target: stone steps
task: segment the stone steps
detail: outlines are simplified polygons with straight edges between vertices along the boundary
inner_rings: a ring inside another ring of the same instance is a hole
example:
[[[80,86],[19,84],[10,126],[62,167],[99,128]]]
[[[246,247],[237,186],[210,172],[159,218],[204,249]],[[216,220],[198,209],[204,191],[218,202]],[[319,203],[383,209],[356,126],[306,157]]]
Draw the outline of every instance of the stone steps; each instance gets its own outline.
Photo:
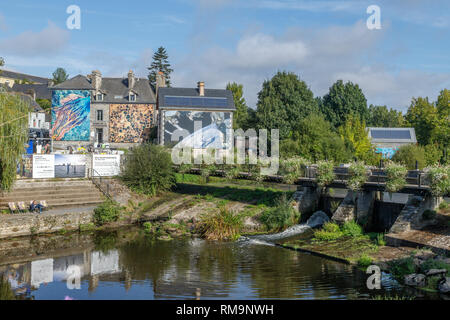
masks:
[[[0,210],[9,210],[8,206],[8,202],[24,202],[28,207],[30,200],[45,200],[50,209],[61,208],[75,206],[93,205],[103,203],[104,197],[100,190],[89,180],[69,179],[60,180],[32,181],[34,180],[17,181],[12,191],[6,193],[0,194]]]

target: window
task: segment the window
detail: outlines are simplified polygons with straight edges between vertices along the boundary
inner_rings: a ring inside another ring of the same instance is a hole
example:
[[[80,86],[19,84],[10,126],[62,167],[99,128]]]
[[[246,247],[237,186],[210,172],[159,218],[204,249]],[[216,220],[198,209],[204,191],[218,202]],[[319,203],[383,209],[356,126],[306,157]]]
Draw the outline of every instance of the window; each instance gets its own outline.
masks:
[[[129,97],[129,101],[136,101],[136,95],[131,93],[130,93]]]
[[[103,121],[103,110],[97,110],[97,121]]]
[[[103,101],[103,94],[101,93],[97,93],[96,98],[97,101]]]

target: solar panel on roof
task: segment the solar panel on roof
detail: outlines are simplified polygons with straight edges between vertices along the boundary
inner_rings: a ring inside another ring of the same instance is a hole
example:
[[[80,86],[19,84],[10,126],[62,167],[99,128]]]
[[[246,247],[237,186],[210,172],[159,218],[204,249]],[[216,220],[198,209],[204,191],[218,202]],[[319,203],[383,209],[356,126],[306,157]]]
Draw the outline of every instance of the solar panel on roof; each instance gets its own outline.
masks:
[[[179,106],[202,107],[228,107],[228,102],[227,98],[223,98],[201,97],[188,97],[168,96],[164,96],[165,105],[170,106]]]
[[[371,137],[377,139],[391,139],[395,140],[400,139],[411,139],[411,135],[409,130],[399,130],[379,129],[372,129],[371,132]]]

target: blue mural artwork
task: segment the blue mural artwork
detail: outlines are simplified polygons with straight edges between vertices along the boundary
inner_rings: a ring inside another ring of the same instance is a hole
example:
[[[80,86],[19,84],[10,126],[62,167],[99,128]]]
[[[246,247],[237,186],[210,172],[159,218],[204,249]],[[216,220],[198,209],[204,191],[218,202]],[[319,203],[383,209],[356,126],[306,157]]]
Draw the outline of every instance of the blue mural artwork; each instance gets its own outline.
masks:
[[[59,141],[89,141],[90,137],[90,92],[87,90],[54,90],[52,96],[52,126],[51,135],[54,140]]]
[[[385,148],[377,147],[376,149],[376,153],[380,153],[384,159],[391,159],[399,148],[397,147],[389,147]]]

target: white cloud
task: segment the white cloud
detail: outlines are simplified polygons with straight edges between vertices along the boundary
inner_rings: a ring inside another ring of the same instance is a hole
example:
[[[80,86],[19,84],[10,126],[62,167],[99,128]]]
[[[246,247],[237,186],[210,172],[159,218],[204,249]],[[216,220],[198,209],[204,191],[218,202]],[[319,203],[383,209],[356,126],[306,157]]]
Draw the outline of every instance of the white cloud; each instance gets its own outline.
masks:
[[[26,31],[14,37],[6,39],[0,42],[0,50],[6,54],[13,54],[19,56],[35,56],[39,55],[46,56],[62,51],[68,43],[70,36],[69,32],[56,26],[53,22],[48,22],[48,26],[39,32]]]
[[[377,51],[379,42],[388,31],[389,25],[377,32],[369,31],[362,20],[351,26],[335,26],[314,30],[299,28],[288,30],[283,36],[276,36],[259,32],[242,36],[233,50],[216,46],[200,53],[197,51],[174,66],[173,85],[193,87],[200,80],[204,80],[208,88],[224,88],[228,82],[234,81],[244,84],[245,95],[249,106],[255,106],[258,93],[264,80],[271,78],[279,70],[285,70],[297,73],[310,87],[315,95],[323,96],[337,79],[358,83],[363,90],[370,104],[383,104],[403,110],[410,103],[412,96],[428,96],[435,98],[439,90],[450,84],[450,74],[446,73],[437,74],[424,72],[419,70],[397,69],[387,64],[382,52]]]

